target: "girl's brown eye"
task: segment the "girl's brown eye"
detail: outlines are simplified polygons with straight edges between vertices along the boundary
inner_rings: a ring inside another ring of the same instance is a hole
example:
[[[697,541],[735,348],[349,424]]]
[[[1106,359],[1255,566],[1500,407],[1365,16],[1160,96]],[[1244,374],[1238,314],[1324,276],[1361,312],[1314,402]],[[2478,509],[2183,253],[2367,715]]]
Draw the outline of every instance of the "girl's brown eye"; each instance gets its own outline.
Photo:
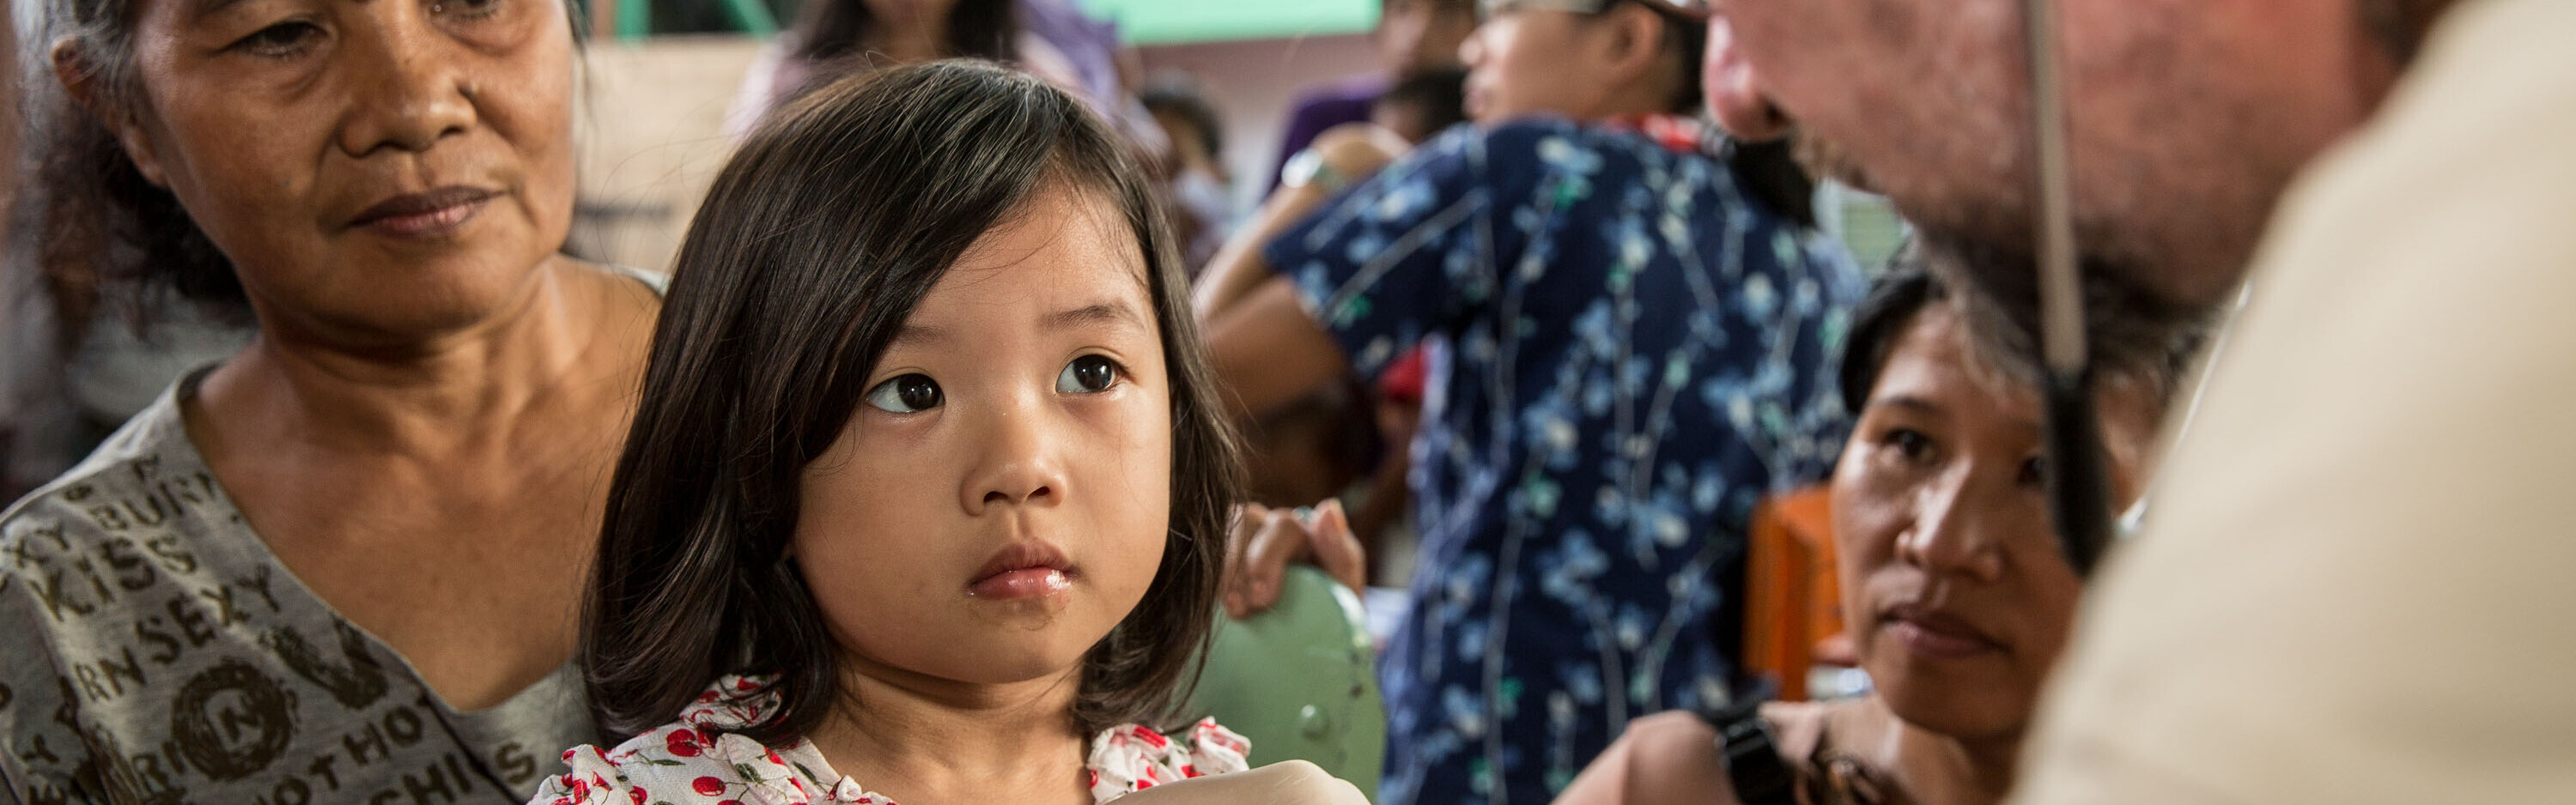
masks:
[[[891,413],[902,414],[917,413],[938,407],[944,402],[944,394],[936,382],[925,375],[914,373],[891,378],[870,389],[865,398],[866,402],[872,406]]]
[[[1056,390],[1060,393],[1077,394],[1103,392],[1114,386],[1122,376],[1117,363],[1099,355],[1086,355],[1074,359],[1060,373],[1056,383]]]

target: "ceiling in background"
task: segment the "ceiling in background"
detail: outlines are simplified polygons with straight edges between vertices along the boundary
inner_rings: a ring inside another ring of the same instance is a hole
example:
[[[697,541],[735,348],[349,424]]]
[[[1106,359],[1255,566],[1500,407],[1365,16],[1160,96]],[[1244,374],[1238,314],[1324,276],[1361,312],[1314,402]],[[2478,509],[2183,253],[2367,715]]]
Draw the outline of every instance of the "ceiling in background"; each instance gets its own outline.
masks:
[[[1337,35],[1366,32],[1375,22],[1379,6],[1378,0],[1074,0],[1083,9],[1118,23],[1124,40],[1136,46],[1229,40]]]

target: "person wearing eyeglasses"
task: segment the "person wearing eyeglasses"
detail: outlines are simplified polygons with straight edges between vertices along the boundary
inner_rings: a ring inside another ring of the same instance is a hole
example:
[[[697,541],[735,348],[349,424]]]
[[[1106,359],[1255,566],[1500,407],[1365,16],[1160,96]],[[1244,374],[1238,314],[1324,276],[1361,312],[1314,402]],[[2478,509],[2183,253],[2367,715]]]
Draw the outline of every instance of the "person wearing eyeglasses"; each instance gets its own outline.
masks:
[[[1840,371],[1842,394],[1859,418],[1833,477],[1830,504],[1843,611],[1872,691],[1858,698],[1659,714],[1639,719],[1563,793],[1556,805],[1879,805],[2000,802],[2016,778],[2020,748],[2045,676],[2065,646],[2078,610],[2083,581],[2061,556],[2051,529],[2042,407],[2028,356],[2002,354],[1971,332],[1965,299],[1923,266],[1928,258],[1914,251],[1875,286],[1856,314]],[[2143,486],[2157,422],[2200,338],[2186,330],[2160,355],[2096,367],[2106,462],[2115,501],[2134,501]]]
[[[2021,803],[2320,802],[2576,802],[2576,691],[2548,673],[2576,662],[2576,589],[2564,501],[2576,429],[2562,402],[2576,391],[2576,324],[2563,302],[2576,294],[2576,107],[2576,5],[2560,0],[2339,0],[2100,2],[2058,1],[2073,219],[2092,295],[2090,328],[2153,333],[2160,309],[2213,308],[2243,298],[2162,463],[2139,534],[2114,547],[2087,594],[2086,614],[2035,723]],[[1885,191],[1927,236],[1997,256],[1958,274],[2010,317],[2030,318],[2030,273],[2033,152],[2019,3],[2002,0],[1726,0],[1707,67],[1712,105],[1728,129],[1747,137],[1793,136],[1843,174]]]
[[[1696,123],[1704,7],[1661,0],[1506,0],[1486,4],[1484,22],[1462,47],[1473,127],[1455,127],[1354,185],[1299,225],[1210,269],[1208,333],[1217,370],[1245,420],[1353,373],[1373,380],[1418,342],[1436,341],[1409,481],[1421,544],[1407,612],[1380,660],[1390,742],[1379,803],[1545,803],[1634,716],[1716,700],[1734,669],[1744,534],[1752,508],[1763,495],[1823,478],[1847,428],[1830,373],[1832,347],[1864,285],[1848,258],[1799,223],[1804,198],[1758,198]],[[1320,541],[1328,568],[1352,554],[1326,529],[1259,529],[1239,544],[1228,608],[1239,614],[1269,606],[1283,565]]]

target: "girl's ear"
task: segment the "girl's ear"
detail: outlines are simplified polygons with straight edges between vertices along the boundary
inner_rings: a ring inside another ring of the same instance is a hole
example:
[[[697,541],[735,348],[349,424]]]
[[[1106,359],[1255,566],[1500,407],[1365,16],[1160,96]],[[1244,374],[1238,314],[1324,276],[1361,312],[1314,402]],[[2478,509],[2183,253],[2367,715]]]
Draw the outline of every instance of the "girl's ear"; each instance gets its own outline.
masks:
[[[69,96],[102,125],[109,129],[143,177],[155,186],[167,188],[166,172],[131,107],[134,99],[111,99],[100,73],[85,50],[72,37],[64,37],[54,42],[48,54],[56,77]]]

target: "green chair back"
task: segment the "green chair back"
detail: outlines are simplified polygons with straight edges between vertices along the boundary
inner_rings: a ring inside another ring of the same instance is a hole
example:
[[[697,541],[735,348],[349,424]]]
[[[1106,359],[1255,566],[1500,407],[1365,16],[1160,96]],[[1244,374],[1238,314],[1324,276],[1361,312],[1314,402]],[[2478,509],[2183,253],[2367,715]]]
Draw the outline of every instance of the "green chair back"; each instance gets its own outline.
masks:
[[[1283,579],[1280,601],[1271,609],[1239,621],[1217,612],[1218,628],[1193,700],[1193,712],[1205,714],[1250,739],[1253,766],[1293,759],[1305,760],[1373,795],[1381,777],[1386,735],[1384,707],[1375,682],[1374,658],[1358,596],[1316,568],[1293,565]]]

